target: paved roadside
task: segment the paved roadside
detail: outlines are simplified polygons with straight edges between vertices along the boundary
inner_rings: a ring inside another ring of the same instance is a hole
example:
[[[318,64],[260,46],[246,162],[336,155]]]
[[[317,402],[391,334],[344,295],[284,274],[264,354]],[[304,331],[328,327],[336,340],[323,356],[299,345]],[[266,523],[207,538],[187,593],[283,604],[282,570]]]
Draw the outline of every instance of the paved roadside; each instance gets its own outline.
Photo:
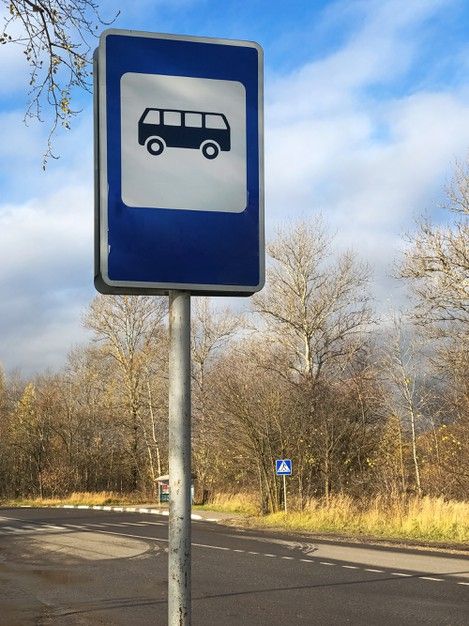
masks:
[[[466,557],[469,553],[469,545],[449,542],[429,542],[400,538],[383,538],[370,535],[350,535],[344,534],[298,531],[285,528],[267,527],[256,524],[256,519],[239,513],[214,511],[199,509],[192,509],[191,519],[195,521],[203,521],[228,525],[235,528],[253,531],[263,534],[276,535],[280,538],[291,533],[304,537],[306,541],[315,541],[320,543],[351,544],[393,548],[397,549],[404,548],[425,552],[431,551],[458,554]],[[66,504],[62,505],[40,506],[0,507],[0,511],[6,508],[32,509],[43,508],[48,508],[108,511],[123,513],[137,513],[169,516],[169,507],[164,505],[149,504],[133,505],[76,505]]]
[[[80,505],[64,504],[66,505],[38,506],[23,505],[15,508],[24,509],[53,508],[64,509],[92,510],[121,512],[129,513],[134,513],[151,514],[169,516],[169,507],[160,505],[149,504],[139,505]],[[235,513],[218,512],[206,510],[202,510],[194,509],[191,514],[191,519],[198,521],[219,522],[230,520],[236,521],[236,519],[240,520],[243,516]],[[12,507],[8,507],[10,511]],[[1,509],[6,507],[0,507]]]
[[[332,626],[374,624],[382,626],[466,626],[469,622],[469,561],[453,555],[423,553],[413,550],[318,541],[314,538],[286,533],[282,535],[197,520],[192,525],[193,566],[193,626],[210,624],[283,626],[287,624]],[[50,508],[3,509],[0,513],[0,622],[13,626],[95,626],[106,624],[116,626],[166,624],[168,517],[149,513]]]

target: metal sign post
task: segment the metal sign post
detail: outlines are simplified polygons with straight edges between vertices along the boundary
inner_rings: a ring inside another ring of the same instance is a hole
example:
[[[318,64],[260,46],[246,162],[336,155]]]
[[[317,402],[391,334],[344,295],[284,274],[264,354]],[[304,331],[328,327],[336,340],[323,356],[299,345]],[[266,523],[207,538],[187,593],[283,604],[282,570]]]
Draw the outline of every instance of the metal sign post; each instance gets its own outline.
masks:
[[[190,293],[172,290],[169,295],[169,322],[170,342],[169,365],[169,484],[170,488],[168,574],[168,626],[189,626],[191,617],[191,384],[190,361]]]
[[[284,497],[284,512],[287,513],[287,499],[286,480],[286,476],[284,473],[283,477],[283,481]]]
[[[108,29],[101,34],[94,65],[95,131],[95,286],[102,294],[125,295],[169,295],[170,299],[169,316],[170,342],[169,382],[169,482],[170,490],[168,604],[170,626],[190,625],[191,552],[190,547],[191,480],[190,371],[190,295],[250,296],[264,285],[263,98],[263,51],[256,42]]]

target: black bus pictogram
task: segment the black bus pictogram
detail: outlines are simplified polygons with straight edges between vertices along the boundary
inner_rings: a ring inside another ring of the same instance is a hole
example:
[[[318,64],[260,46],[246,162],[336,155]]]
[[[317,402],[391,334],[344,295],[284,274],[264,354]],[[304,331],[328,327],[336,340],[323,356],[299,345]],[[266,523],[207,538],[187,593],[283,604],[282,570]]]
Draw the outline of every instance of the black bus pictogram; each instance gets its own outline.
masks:
[[[211,160],[216,158],[221,151],[230,151],[231,145],[230,127],[226,116],[221,113],[155,108],[146,108],[138,122],[138,140],[140,145],[145,145],[149,153],[154,156],[161,155],[166,148],[179,148],[200,149],[204,157]]]

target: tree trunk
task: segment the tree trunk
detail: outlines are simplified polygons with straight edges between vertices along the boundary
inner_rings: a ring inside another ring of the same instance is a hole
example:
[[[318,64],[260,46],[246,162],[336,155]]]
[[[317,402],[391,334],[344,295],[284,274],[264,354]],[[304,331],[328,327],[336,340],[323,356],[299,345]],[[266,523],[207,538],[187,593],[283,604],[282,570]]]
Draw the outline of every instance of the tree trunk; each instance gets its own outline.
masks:
[[[138,457],[138,414],[135,406],[132,406],[132,451],[133,463],[131,475],[131,491],[137,491],[138,485],[138,476],[139,472]]]
[[[156,427],[153,409],[152,402],[152,398],[150,384],[147,380],[148,395],[149,399],[149,410],[151,423],[151,427],[152,437],[155,448],[157,464],[157,470],[158,476],[162,476],[161,459],[160,450],[159,446],[157,442],[156,431]]]
[[[420,477],[420,472],[418,459],[416,445],[415,417],[414,409],[410,406],[411,435],[412,445],[412,453],[415,473],[415,477],[418,496],[421,497],[422,493]]]
[[[406,492],[406,484],[404,463],[403,444],[402,431],[401,424],[401,420],[399,416],[396,416],[397,420],[398,433],[399,453],[400,474],[401,482],[402,493],[405,494]]]

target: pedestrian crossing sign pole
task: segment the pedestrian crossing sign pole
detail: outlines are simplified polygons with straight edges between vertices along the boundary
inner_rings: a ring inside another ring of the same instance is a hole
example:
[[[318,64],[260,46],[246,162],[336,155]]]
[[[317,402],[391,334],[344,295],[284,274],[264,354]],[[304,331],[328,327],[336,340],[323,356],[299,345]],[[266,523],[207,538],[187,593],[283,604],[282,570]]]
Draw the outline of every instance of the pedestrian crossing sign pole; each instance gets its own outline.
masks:
[[[286,486],[286,476],[292,474],[292,463],[291,459],[276,459],[276,475],[284,477],[283,478],[284,502],[284,510],[287,514],[287,497]]]

